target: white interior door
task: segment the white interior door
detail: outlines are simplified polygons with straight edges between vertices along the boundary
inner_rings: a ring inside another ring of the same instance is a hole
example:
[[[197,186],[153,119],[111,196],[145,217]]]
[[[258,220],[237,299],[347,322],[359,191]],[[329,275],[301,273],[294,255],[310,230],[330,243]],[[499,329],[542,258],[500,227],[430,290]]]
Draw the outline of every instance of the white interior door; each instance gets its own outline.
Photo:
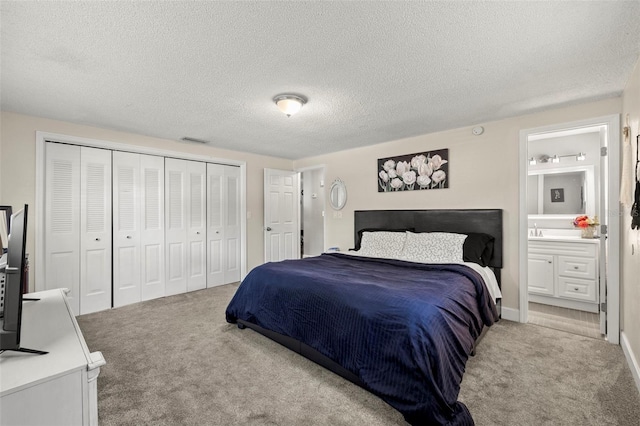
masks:
[[[114,151],[113,156],[113,297],[114,307],[117,307],[141,301],[140,270],[140,155],[136,154]]]
[[[165,207],[164,198],[164,158],[160,156],[140,155],[141,185],[141,228],[140,241],[141,263],[141,300],[148,300],[165,296],[164,237],[164,227],[165,223],[164,216]]]
[[[170,158],[165,158],[165,211],[166,283],[166,294],[171,295],[187,292],[188,267],[187,262],[187,241],[186,237],[187,219],[186,191],[187,172],[186,161]]]
[[[78,225],[80,221],[80,147],[53,143],[45,143],[45,175],[45,250],[45,282],[44,289],[66,288],[70,290],[68,300],[75,314],[80,314],[80,296],[79,292],[80,268],[80,229]]]
[[[271,169],[265,169],[264,176],[264,216],[265,262],[299,258],[300,254],[299,201],[299,176],[297,172]]]
[[[186,161],[188,178],[187,183],[187,236],[187,250],[188,268],[187,291],[191,291],[206,288],[206,208],[206,163],[194,161]]]
[[[111,227],[112,223],[111,164],[111,151],[102,149],[81,147],[80,198],[81,213],[80,230],[80,311],[75,313],[84,314],[111,308],[112,299],[112,255],[111,251],[112,236]]]

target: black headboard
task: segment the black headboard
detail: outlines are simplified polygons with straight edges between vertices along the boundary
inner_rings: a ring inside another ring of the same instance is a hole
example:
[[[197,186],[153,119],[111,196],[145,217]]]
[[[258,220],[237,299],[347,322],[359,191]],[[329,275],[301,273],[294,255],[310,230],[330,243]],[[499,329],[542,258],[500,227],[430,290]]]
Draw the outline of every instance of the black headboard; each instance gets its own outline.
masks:
[[[417,232],[426,232],[485,233],[491,235],[495,238],[493,255],[489,263],[492,268],[503,268],[503,232],[502,209],[439,209],[433,210],[363,210],[354,212],[354,228],[356,247],[358,246],[359,230],[366,229],[390,229],[413,228]]]

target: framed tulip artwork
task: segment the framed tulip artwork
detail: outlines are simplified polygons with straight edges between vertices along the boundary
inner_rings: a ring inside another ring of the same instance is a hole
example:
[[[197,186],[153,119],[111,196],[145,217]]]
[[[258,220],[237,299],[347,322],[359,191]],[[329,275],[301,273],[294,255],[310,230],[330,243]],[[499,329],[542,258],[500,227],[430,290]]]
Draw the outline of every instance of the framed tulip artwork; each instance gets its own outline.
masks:
[[[392,158],[386,158],[378,159],[378,192],[388,192],[422,190],[440,189],[449,187],[449,160],[448,149],[441,149],[428,152],[397,156]]]

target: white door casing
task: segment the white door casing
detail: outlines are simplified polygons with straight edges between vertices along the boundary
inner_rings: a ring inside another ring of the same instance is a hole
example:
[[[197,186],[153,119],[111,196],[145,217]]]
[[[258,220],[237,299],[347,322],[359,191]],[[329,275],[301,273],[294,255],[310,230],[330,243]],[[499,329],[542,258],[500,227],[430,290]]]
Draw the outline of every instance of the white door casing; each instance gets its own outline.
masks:
[[[278,261],[288,259],[296,259],[300,257],[300,245],[299,210],[300,203],[299,196],[299,172],[270,169],[265,169],[264,174],[264,222],[265,262]]]
[[[603,212],[600,219],[606,222],[608,230],[607,238],[602,241],[600,264],[605,266],[600,271],[600,301],[606,301],[608,312],[601,314],[601,327],[603,322],[602,316],[606,315],[606,336],[608,343],[620,344],[620,284],[619,280],[620,266],[619,248],[620,234],[620,207],[617,196],[619,192],[620,154],[618,149],[620,138],[620,117],[616,114],[608,116],[599,117],[568,123],[563,123],[520,131],[519,158],[520,177],[519,182],[519,270],[519,307],[518,320],[525,323],[528,321],[527,262],[528,251],[527,242],[527,183],[528,157],[527,150],[529,138],[533,135],[571,132],[579,129],[601,127],[601,147],[606,149],[607,154],[603,159],[601,171],[605,185],[600,188],[603,195],[600,211]],[[601,296],[606,295],[606,300]]]
[[[70,288],[71,304],[74,297],[78,297],[78,286],[80,270],[79,261],[79,246],[80,208],[77,204],[79,196],[79,165],[74,166],[75,170],[59,170],[57,174],[66,173],[75,176],[69,181],[76,189],[71,192],[77,199],[57,205],[58,211],[65,208],[64,220],[77,224],[77,231],[67,235],[63,235],[60,228],[55,229],[54,235],[50,236],[52,215],[51,200],[53,184],[51,159],[47,157],[47,145],[64,146],[72,150],[82,147],[100,148],[106,150],[141,154],[162,158],[172,158],[231,166],[239,170],[239,199],[240,255],[239,259],[241,279],[245,276],[247,267],[246,232],[246,162],[241,160],[233,160],[189,153],[80,137],[48,132],[35,131],[36,164],[35,201],[35,221],[34,225],[35,253],[31,260],[31,276],[35,277],[33,288],[37,291],[60,287]],[[75,254],[65,253],[64,239],[74,240]],[[61,163],[71,158],[68,154],[57,156]],[[48,263],[57,267],[57,271],[48,271]],[[69,264],[68,259],[76,259],[75,266]],[[52,254],[56,258],[54,263],[49,261]],[[57,253],[48,253],[49,248],[55,249]],[[164,247],[165,262],[166,264],[166,245]],[[60,278],[58,283],[54,280],[56,276]],[[139,260],[142,265],[142,252]],[[64,190],[64,186],[60,186],[59,190]],[[143,223],[140,230],[144,231]]]
[[[81,147],[80,200],[81,211],[80,232],[80,305],[79,314],[84,314],[109,309],[112,302],[112,250],[112,159],[111,151],[102,149]]]

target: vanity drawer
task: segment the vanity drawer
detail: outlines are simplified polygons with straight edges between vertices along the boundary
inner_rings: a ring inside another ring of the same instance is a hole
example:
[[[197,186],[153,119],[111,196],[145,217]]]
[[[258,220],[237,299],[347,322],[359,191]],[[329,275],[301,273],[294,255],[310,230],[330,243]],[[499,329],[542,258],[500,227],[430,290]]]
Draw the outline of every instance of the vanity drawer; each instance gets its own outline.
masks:
[[[573,257],[565,256],[558,256],[558,274],[561,276],[595,280],[596,278],[596,262],[594,258]]]
[[[558,296],[565,298],[569,298],[579,300],[593,302],[597,302],[596,285],[595,280],[586,280],[574,278],[558,277]]]
[[[591,257],[595,258],[598,250],[599,240],[586,240],[582,242],[578,242],[551,240],[540,240],[536,241],[528,240],[528,249],[529,253],[544,254],[553,254],[561,256],[578,256]]]

